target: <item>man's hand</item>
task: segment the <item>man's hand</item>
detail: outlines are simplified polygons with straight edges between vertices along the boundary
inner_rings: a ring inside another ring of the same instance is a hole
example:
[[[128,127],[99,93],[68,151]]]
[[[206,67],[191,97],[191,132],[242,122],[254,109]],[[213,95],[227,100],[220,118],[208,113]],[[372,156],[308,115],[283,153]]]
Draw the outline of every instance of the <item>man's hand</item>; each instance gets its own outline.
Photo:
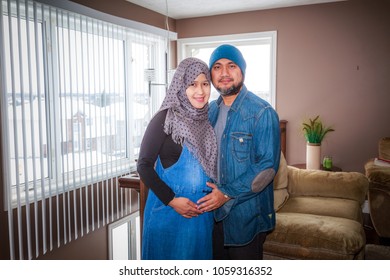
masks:
[[[183,197],[180,197],[172,199],[168,205],[172,207],[178,213],[184,217],[187,218],[197,217],[199,215],[203,213],[203,212],[198,209],[197,204],[196,204],[187,198]]]
[[[226,196],[218,189],[217,185],[216,185],[212,183],[208,182],[206,183],[211,189],[212,187],[212,192],[209,194],[203,197],[197,201],[198,205],[198,209],[202,211],[203,212],[208,212],[217,209],[227,202],[230,198]]]

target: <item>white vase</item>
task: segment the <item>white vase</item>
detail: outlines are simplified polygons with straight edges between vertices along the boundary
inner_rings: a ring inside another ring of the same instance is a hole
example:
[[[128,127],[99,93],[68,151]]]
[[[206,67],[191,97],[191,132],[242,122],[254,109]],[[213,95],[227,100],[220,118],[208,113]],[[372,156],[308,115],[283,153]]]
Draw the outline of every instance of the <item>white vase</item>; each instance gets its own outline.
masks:
[[[306,154],[306,169],[315,169],[319,170],[321,166],[321,144],[313,143],[307,143]]]

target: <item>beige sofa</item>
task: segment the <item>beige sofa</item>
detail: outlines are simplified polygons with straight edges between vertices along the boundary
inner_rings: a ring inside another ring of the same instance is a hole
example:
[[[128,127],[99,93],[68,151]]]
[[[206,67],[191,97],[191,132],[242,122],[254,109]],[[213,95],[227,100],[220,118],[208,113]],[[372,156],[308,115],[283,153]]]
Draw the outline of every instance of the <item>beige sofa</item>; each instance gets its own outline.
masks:
[[[380,139],[378,145],[378,159],[382,159],[383,162],[371,158],[365,165],[365,169],[366,175],[369,180],[368,200],[369,200],[370,215],[374,228],[380,238],[390,238],[390,137],[385,137]]]
[[[275,179],[275,191],[276,227],[267,237],[264,247],[264,259],[315,259],[319,260],[332,259],[364,259],[365,235],[363,227],[362,207],[368,188],[368,181],[364,174],[353,172],[333,172],[300,169],[287,165],[282,155],[279,171]]]

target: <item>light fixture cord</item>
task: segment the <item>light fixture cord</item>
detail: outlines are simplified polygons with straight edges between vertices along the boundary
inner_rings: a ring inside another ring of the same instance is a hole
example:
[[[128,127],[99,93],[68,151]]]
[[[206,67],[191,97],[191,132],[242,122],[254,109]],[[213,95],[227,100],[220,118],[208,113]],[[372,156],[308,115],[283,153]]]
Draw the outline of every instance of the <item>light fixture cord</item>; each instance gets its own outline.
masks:
[[[168,0],[165,0],[166,6],[166,12],[165,21],[167,33],[167,36],[166,41],[167,39],[166,46],[166,67],[165,71],[166,79],[166,85],[168,88],[168,72],[169,66],[168,68],[168,63],[170,56],[170,45],[169,36],[170,30],[169,23],[169,19],[168,14],[169,16],[168,9]]]

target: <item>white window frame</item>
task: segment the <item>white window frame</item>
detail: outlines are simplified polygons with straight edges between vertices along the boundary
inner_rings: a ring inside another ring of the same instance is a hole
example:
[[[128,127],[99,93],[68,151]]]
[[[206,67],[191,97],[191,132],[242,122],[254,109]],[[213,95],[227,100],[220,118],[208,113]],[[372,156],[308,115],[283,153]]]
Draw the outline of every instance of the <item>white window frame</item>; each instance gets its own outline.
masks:
[[[260,44],[271,44],[270,53],[270,59],[271,57],[270,66],[270,79],[269,83],[270,91],[270,100],[268,100],[273,107],[276,108],[276,67],[277,45],[277,31],[268,31],[264,32],[247,33],[226,35],[215,36],[211,36],[188,38],[178,39],[177,43],[178,61],[180,61],[187,57],[191,56],[190,53],[190,49],[195,46],[196,47],[203,47],[208,48],[213,47],[217,47],[221,44],[231,44],[237,46],[243,45]]]
[[[141,246],[140,215],[140,211],[137,211],[129,215],[108,225],[108,242],[109,260],[141,260]]]

